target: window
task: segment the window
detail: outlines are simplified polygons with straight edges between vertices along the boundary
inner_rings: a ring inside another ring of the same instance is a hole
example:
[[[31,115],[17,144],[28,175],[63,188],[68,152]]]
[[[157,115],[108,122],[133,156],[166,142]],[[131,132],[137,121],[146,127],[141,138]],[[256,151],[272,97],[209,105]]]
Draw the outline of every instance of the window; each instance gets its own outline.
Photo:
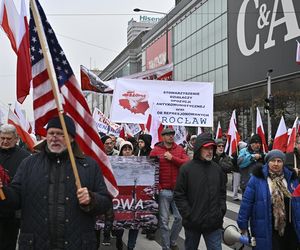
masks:
[[[208,70],[214,70],[215,68],[215,49],[214,47],[210,47],[208,50],[208,56],[209,66]]]
[[[221,69],[217,69],[215,72],[215,93],[221,93],[223,89],[223,68],[219,68]]]
[[[221,67],[223,65],[222,58],[223,55],[222,50],[222,43],[218,43],[214,48],[215,48],[215,59],[216,57],[215,66],[216,68]]]
[[[208,50],[204,50],[202,54],[203,54],[202,61],[202,70],[203,70],[202,72],[204,73],[208,71]]]

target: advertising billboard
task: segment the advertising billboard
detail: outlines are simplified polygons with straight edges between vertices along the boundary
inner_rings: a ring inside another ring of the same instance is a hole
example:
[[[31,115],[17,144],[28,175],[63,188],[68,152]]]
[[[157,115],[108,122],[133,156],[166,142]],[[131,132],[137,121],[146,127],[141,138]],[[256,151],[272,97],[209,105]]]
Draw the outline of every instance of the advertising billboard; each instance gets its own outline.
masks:
[[[249,84],[266,80],[267,71],[273,69],[272,78],[291,74],[300,71],[300,66],[296,63],[297,39],[300,41],[300,0],[243,0],[239,1],[233,0],[228,0],[228,54],[229,76],[229,89],[240,87]]]

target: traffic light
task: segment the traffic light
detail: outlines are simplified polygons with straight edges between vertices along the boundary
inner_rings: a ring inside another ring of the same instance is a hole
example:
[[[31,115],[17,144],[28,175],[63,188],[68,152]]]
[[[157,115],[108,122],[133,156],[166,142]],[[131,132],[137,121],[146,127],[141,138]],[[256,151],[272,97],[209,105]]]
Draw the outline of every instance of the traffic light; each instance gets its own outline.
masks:
[[[274,115],[275,111],[275,106],[274,97],[270,95],[269,98],[269,109],[270,115]]]
[[[274,97],[270,95],[269,98],[265,98],[265,103],[264,108],[266,113],[268,112],[271,114],[269,115],[274,115],[275,110]]]
[[[265,103],[264,108],[266,113],[270,111],[270,99],[269,98],[265,98]]]

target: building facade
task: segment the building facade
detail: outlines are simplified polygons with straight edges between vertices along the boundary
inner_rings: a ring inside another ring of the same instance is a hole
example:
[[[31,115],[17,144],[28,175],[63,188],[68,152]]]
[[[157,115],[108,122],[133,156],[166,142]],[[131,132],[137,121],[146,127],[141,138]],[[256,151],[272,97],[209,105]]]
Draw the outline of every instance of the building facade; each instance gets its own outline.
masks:
[[[246,139],[251,133],[255,132],[256,120],[256,107],[260,109],[266,132],[267,116],[264,109],[267,92],[267,73],[271,71],[271,96],[274,101],[272,105],[272,126],[271,133],[274,137],[281,116],[284,116],[287,126],[291,127],[295,118],[299,114],[300,108],[299,102],[300,98],[300,66],[295,62],[297,45],[297,40],[300,36],[300,1],[294,0],[266,0],[262,2],[257,0],[180,0],[176,5],[167,15],[148,32],[141,37],[141,43],[139,55],[140,70],[145,71],[154,69],[172,63],[173,67],[172,79],[176,81],[189,81],[214,82],[214,108],[215,126],[219,120],[224,131],[227,129],[232,110],[236,110],[239,133]]]

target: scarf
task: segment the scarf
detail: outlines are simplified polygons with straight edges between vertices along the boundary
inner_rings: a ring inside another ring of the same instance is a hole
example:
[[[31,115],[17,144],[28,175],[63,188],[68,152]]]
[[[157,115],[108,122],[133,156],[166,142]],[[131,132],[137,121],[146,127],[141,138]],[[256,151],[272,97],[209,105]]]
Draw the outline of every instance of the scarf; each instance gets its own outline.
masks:
[[[283,182],[284,177],[283,173],[278,174],[270,172],[269,176],[272,182],[272,191],[271,198],[273,206],[274,225],[274,229],[278,231],[279,236],[283,236],[284,234],[286,223],[286,214],[284,201],[284,197],[291,198],[291,194],[285,186]]]

